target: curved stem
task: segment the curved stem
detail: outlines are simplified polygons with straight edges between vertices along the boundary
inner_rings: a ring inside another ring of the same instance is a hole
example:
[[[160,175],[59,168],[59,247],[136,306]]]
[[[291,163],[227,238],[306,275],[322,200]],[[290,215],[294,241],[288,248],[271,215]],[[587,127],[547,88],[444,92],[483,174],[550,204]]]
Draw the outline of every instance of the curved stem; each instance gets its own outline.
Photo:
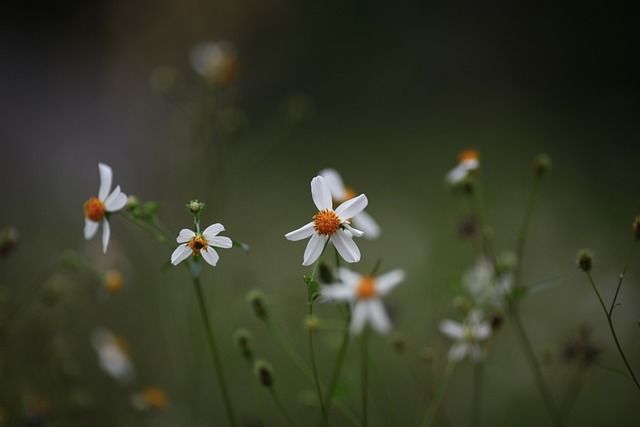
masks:
[[[474,364],[473,371],[473,387],[471,409],[471,417],[470,426],[475,427],[479,424],[480,416],[481,403],[482,391],[484,368],[484,362],[479,362]]]
[[[225,379],[213,331],[209,319],[203,293],[201,287],[200,281],[198,277],[193,277],[194,286],[195,288],[201,314],[204,325],[212,357],[213,365],[219,380],[219,384],[230,425],[235,427],[237,425]]]
[[[323,420],[324,425],[328,425],[328,419],[326,410],[323,398],[322,393],[321,387],[318,375],[313,342],[313,336],[314,332],[313,328],[308,328],[308,342],[310,357],[312,371],[319,403],[321,408]],[[309,304],[309,316],[311,317],[313,314],[313,303],[310,299]]]
[[[285,407],[273,388],[274,387],[269,387],[269,390],[276,404],[284,416],[291,427],[296,427],[296,425],[292,418],[290,416]]]
[[[325,404],[326,416],[328,417],[332,402],[333,396],[340,374],[350,339],[349,325],[350,321],[350,309],[348,304],[345,305],[347,309],[346,324],[343,334],[342,340],[337,358],[336,364],[333,371],[325,399]]]
[[[534,202],[535,202],[541,180],[537,174],[534,178],[522,223],[518,235],[516,243],[516,252],[517,262],[515,274],[515,283],[520,285],[522,267],[522,263],[524,252],[524,245],[529,223],[533,210]]]
[[[421,424],[421,427],[429,427],[433,421],[442,400],[446,392],[449,383],[455,368],[456,364],[452,362],[449,362],[446,367],[440,387],[436,395],[429,406],[424,418]]]
[[[610,308],[608,311],[608,317],[611,317],[614,309],[615,308],[618,295],[627,270],[633,256],[637,242],[637,240],[634,235],[633,245],[622,272],[620,275],[619,280],[614,297],[611,304]]]

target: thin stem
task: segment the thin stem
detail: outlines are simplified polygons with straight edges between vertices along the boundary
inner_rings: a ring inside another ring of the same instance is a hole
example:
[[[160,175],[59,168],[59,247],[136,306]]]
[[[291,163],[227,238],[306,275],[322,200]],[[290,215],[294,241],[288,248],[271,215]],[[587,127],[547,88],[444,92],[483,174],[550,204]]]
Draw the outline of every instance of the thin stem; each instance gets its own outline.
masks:
[[[512,322],[525,354],[535,381],[550,414],[555,424],[559,426],[562,425],[557,406],[549,388],[548,384],[545,379],[531,343],[521,321],[516,306],[511,306],[509,313],[509,317]]]
[[[610,313],[607,310],[603,300],[594,282],[590,272],[587,272],[587,275],[592,286],[596,294],[604,312],[607,318],[607,321],[619,353],[621,356],[628,371],[636,385],[640,391],[640,384],[631,367],[626,357],[617,337]]]
[[[286,409],[281,400],[278,396],[273,387],[269,387],[269,390],[271,395],[281,412],[287,420],[287,421],[291,427],[296,427],[295,423],[286,410]]]
[[[484,362],[479,362],[474,364],[473,369],[473,387],[471,408],[470,415],[470,426],[474,427],[478,426],[480,421],[481,405],[482,390],[484,373]]]
[[[365,327],[360,340],[361,352],[361,381],[362,403],[362,427],[368,427],[368,401],[367,397],[368,391],[368,348],[369,328]]]
[[[619,281],[616,290],[615,294],[608,312],[608,317],[611,317],[614,309],[615,308],[618,295],[627,270],[632,258],[635,251],[636,246],[638,239],[634,237],[632,248],[630,253],[628,257],[623,270],[619,277]]]
[[[433,421],[442,400],[446,392],[449,383],[455,368],[456,364],[452,362],[449,362],[446,367],[440,387],[436,395],[430,404],[423,420],[420,427],[429,427]]]
[[[345,330],[344,328],[342,339],[336,362],[330,381],[325,400],[325,405],[326,417],[328,418],[332,402],[333,395],[335,391],[347,350],[350,340],[350,334],[348,326],[350,322],[350,309],[348,304],[345,304],[347,310],[346,323]]]
[[[121,212],[122,216],[134,224],[140,227],[146,231],[150,234],[157,240],[161,242],[171,249],[175,249],[173,245],[170,241],[171,239],[163,232],[130,214],[125,212]]]
[[[533,210],[534,204],[537,196],[541,180],[539,175],[535,175],[522,222],[517,238],[516,245],[516,252],[517,262],[515,274],[515,283],[520,285],[522,267],[522,263],[524,252],[524,244],[528,229],[528,227]]]
[[[318,398],[322,413],[323,421],[323,425],[328,425],[328,417],[323,398],[319,379],[318,375],[313,342],[313,338],[314,332],[313,328],[308,328],[308,342],[311,364],[313,376],[316,388]],[[309,304],[309,317],[313,316],[313,303],[310,299]]]
[[[561,413],[563,419],[567,419],[574,405],[578,395],[582,387],[583,383],[583,378],[585,371],[586,373],[587,365],[585,362],[580,361],[577,368],[572,380],[568,386],[561,404]]]
[[[223,371],[212,327],[211,328],[203,293],[201,287],[200,281],[198,277],[193,277],[194,286],[195,288],[200,310],[212,356],[213,365],[219,380],[219,384],[230,425],[235,427],[237,425],[229,394],[225,380]]]

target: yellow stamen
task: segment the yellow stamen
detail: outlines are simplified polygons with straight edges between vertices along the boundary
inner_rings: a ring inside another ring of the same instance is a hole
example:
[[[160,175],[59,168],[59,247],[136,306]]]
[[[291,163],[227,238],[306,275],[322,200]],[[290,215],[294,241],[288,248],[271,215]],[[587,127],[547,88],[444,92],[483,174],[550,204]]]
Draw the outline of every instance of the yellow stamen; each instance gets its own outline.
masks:
[[[358,298],[363,299],[369,299],[375,297],[377,293],[375,285],[375,279],[371,276],[364,276],[358,285],[357,292]]]
[[[92,221],[97,222],[101,221],[105,214],[105,207],[102,201],[95,197],[91,197],[84,205],[84,213],[85,217]]]
[[[208,244],[206,240],[200,235],[198,235],[195,237],[189,242],[187,244],[192,250],[194,256],[198,256],[201,250],[208,251]]]
[[[335,233],[339,228],[340,224],[340,220],[336,214],[331,210],[326,209],[319,212],[311,218],[314,220],[314,229],[320,234],[329,236]]]
[[[458,159],[461,162],[471,160],[479,160],[479,152],[475,149],[472,148],[464,150],[459,154]]]
[[[168,403],[168,398],[165,392],[159,388],[153,387],[145,388],[143,392],[145,399],[150,406],[156,409],[161,409],[165,407]]]

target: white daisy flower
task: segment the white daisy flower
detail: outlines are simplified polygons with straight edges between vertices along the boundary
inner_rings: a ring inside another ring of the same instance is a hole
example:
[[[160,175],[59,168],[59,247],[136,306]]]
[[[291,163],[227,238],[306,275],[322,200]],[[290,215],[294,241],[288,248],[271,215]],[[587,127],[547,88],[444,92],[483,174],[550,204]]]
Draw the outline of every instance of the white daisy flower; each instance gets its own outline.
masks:
[[[121,337],[112,333],[105,329],[101,328],[96,330],[92,333],[91,340],[92,344],[98,355],[99,364],[103,370],[120,382],[124,384],[132,381],[135,375],[134,368],[129,356],[129,348],[127,342]]]
[[[239,71],[239,64],[235,48],[231,43],[225,42],[208,42],[195,45],[190,52],[190,61],[193,68],[201,75],[211,82],[218,84],[229,84],[235,79]]]
[[[509,272],[496,276],[493,265],[489,260],[484,257],[480,257],[472,268],[466,272],[463,278],[463,284],[474,303],[481,306],[489,306],[503,309],[505,298],[511,291],[513,286],[513,274]]]
[[[203,258],[209,265],[216,266],[219,259],[219,255],[212,247],[227,248],[232,248],[232,240],[224,236],[218,236],[219,233],[225,230],[223,224],[217,223],[206,228],[203,233],[197,233],[189,229],[182,229],[179,234],[176,241],[181,244],[171,255],[171,263],[175,266],[187,258],[192,254],[195,256],[202,255]]]
[[[360,253],[359,249],[353,240],[353,237],[361,237],[363,232],[351,226],[350,219],[362,212],[368,202],[366,195],[362,194],[343,203],[333,211],[331,191],[326,179],[320,176],[315,176],[311,182],[312,199],[318,210],[317,214],[312,217],[313,221],[294,231],[288,233],[284,236],[291,241],[296,241],[311,237],[304,253],[302,265],[306,266],[310,265],[318,259],[328,241],[332,242],[341,256],[347,262],[352,263],[360,261]]]
[[[326,180],[329,185],[334,205],[338,205],[357,196],[353,189],[344,185],[343,181],[339,173],[333,169],[328,168],[320,171],[319,175],[326,179]],[[366,212],[363,210],[352,218],[351,221],[354,227],[364,232],[364,237],[368,239],[373,239],[378,238],[381,232],[380,227],[376,221]]]
[[[447,173],[446,178],[449,183],[453,185],[463,181],[468,175],[470,171],[477,170],[480,166],[478,150],[473,149],[468,149],[461,152],[459,156],[459,163]]]
[[[443,334],[456,341],[449,350],[448,355],[449,360],[454,362],[459,361],[468,356],[474,362],[478,362],[485,358],[486,353],[484,349],[480,344],[481,341],[485,340],[491,336],[491,327],[489,323],[482,320],[478,313],[471,313],[463,324],[450,320],[443,320],[440,324],[440,329]]]
[[[98,197],[92,197],[84,203],[84,209],[85,220],[84,235],[85,239],[90,240],[96,233],[101,223],[103,230],[102,238],[103,250],[106,253],[110,237],[110,227],[107,219],[110,213],[116,212],[124,207],[127,202],[127,196],[121,192],[119,185],[110,193],[112,182],[112,170],[107,164],[99,163],[100,183]]]
[[[360,334],[367,322],[378,332],[382,334],[389,332],[391,324],[380,297],[386,295],[397,285],[405,279],[404,271],[397,269],[375,277],[368,275],[361,275],[345,268],[340,268],[337,273],[341,282],[336,284],[322,287],[321,296],[322,301],[336,300],[349,302],[353,304],[352,320],[350,326],[351,333],[355,335]]]

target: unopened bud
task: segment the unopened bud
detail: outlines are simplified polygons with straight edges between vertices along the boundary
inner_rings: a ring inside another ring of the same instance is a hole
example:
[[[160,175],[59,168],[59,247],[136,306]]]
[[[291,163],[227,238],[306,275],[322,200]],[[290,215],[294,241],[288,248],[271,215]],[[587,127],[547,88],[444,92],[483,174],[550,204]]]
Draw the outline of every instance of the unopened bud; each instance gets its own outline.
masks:
[[[129,195],[127,201],[125,205],[125,209],[131,211],[140,206],[140,203],[138,198],[134,195]]]
[[[307,315],[305,319],[305,326],[308,331],[313,332],[317,330],[319,326],[320,322],[319,318],[317,316],[313,315]]]
[[[273,383],[273,370],[271,366],[267,362],[263,360],[257,360],[254,365],[254,371],[260,382],[264,387],[271,387]]]
[[[19,233],[17,229],[13,227],[9,227],[0,231],[0,257],[4,257],[9,255],[17,245],[19,241]]]
[[[186,205],[188,209],[191,213],[196,214],[200,213],[205,207],[205,203],[201,202],[200,203],[197,199],[193,199],[195,200],[192,200]]]
[[[540,154],[535,158],[534,163],[534,172],[537,176],[541,177],[546,175],[550,169],[552,164],[551,160],[549,156],[545,154]]]
[[[234,334],[234,340],[236,345],[239,349],[243,358],[249,360],[253,359],[252,337],[251,332],[246,329],[238,329]]]
[[[593,264],[593,255],[590,251],[586,250],[581,250],[578,254],[576,262],[577,262],[578,268],[585,272],[590,272],[592,268]]]
[[[124,280],[121,274],[118,270],[112,269],[106,272],[103,278],[103,284],[104,288],[109,294],[113,294],[118,292],[123,288]]]
[[[268,311],[266,303],[264,296],[261,291],[257,290],[251,290],[247,296],[247,301],[252,308],[256,316],[261,319],[266,319],[268,315]]]
[[[633,222],[633,229],[636,240],[640,240],[640,215],[638,216],[636,216]]]
[[[399,354],[403,354],[405,353],[407,344],[405,339],[401,334],[397,334],[393,337],[392,342],[392,344],[395,351]]]

